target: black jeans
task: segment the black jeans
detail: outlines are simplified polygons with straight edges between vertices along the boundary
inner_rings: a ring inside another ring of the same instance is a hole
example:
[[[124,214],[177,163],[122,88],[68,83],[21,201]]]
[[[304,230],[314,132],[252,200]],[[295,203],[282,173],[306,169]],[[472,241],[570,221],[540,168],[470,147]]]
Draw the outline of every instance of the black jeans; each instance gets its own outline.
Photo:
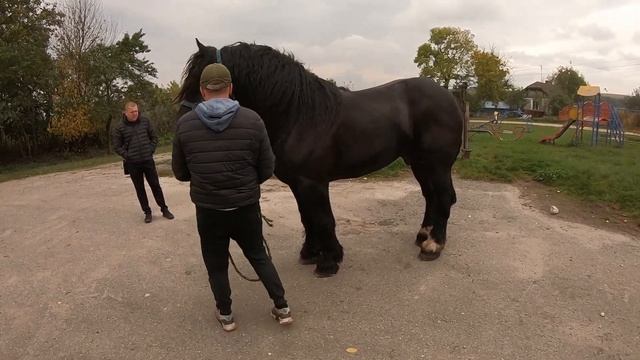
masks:
[[[146,178],[158,206],[162,209],[166,209],[167,207],[160,184],[154,160],[150,160],[142,163],[131,163],[127,162],[126,166],[130,174],[130,177],[134,185],[139,202],[144,213],[151,213],[147,196],[144,184],[144,178]]]
[[[230,237],[235,240],[254,269],[277,308],[282,308],[288,306],[284,296],[284,289],[278,274],[263,245],[262,220],[259,203],[228,211],[208,209],[196,206],[196,214],[198,230],[200,236],[203,259],[208,272],[210,285],[218,308],[222,314],[231,314],[231,290],[228,277],[229,251]]]

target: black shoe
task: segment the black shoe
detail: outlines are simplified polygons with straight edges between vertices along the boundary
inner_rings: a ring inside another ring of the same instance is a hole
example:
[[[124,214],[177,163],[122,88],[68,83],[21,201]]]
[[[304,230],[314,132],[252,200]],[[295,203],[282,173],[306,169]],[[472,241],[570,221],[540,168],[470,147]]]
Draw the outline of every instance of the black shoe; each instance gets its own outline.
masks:
[[[164,217],[171,220],[172,219],[174,219],[174,215],[170,212],[168,208],[166,208],[162,210],[163,217]]]
[[[152,214],[150,213],[145,213],[145,215],[144,222],[147,223],[151,223],[152,221]]]

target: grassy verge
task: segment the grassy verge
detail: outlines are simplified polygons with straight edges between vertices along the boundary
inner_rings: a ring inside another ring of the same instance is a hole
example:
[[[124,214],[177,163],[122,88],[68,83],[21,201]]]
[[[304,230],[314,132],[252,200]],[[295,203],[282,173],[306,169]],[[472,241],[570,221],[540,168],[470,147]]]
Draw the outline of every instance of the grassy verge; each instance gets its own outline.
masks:
[[[64,157],[44,158],[33,161],[32,162],[0,166],[0,182],[24,178],[32,176],[89,168],[105,164],[121,161],[120,157],[114,154],[94,155],[75,155]],[[171,151],[171,145],[165,145],[158,148],[157,153],[167,152]]]
[[[592,147],[588,145],[590,141],[590,133],[585,131],[584,138],[585,145],[571,146],[572,129],[568,130],[554,145],[541,145],[537,141],[544,136],[554,134],[559,129],[551,128],[534,128],[533,132],[526,134],[523,139],[515,141],[500,141],[486,134],[478,133],[473,136],[470,145],[472,151],[470,160],[458,161],[455,167],[456,172],[463,178],[510,182],[521,179],[537,181],[557,188],[578,198],[610,204],[636,218],[640,218],[640,186],[637,179],[640,179],[640,142],[630,137],[623,148],[608,146]]]

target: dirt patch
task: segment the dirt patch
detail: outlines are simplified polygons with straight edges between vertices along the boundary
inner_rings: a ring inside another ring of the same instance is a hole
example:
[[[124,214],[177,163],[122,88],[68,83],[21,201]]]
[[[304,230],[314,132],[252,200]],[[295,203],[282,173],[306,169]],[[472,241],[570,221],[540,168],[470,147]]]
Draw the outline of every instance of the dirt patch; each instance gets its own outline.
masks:
[[[579,223],[595,227],[599,229],[603,229],[629,235],[640,238],[640,221],[625,215],[623,211],[614,207],[608,205],[580,200],[565,193],[560,190],[532,181],[521,181],[514,184],[521,190],[521,196],[525,205],[540,211],[540,212],[566,221]],[[556,206],[559,210],[558,215],[551,215],[550,210],[551,206]]]

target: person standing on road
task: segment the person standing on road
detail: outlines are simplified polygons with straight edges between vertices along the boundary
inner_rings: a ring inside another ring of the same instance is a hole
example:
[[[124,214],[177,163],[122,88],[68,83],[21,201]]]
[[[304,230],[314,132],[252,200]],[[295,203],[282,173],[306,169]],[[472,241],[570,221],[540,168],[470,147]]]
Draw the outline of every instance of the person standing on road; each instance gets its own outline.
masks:
[[[124,107],[122,120],[114,129],[112,135],[113,150],[124,159],[125,174],[129,174],[134,186],[142,210],[145,215],[144,222],[149,224],[152,220],[152,212],[148,200],[144,184],[144,177],[147,181],[157,204],[160,207],[163,217],[173,220],[174,216],[169,210],[166,204],[153,157],[158,141],[156,133],[149,119],[140,115],[136,102],[128,101]]]
[[[280,278],[263,245],[262,219],[259,201],[261,184],[273,175],[275,161],[265,126],[258,114],[231,99],[232,83],[229,70],[222,64],[216,63],[206,66],[201,75],[200,88],[204,101],[178,120],[173,144],[172,167],[176,179],[190,182],[190,196],[196,207],[197,226],[200,237],[202,254],[217,307],[216,317],[225,331],[233,331],[236,327],[231,308],[232,301],[228,274],[230,237],[235,240],[261,280],[274,304],[270,314],[281,324],[286,325],[293,321]]]

